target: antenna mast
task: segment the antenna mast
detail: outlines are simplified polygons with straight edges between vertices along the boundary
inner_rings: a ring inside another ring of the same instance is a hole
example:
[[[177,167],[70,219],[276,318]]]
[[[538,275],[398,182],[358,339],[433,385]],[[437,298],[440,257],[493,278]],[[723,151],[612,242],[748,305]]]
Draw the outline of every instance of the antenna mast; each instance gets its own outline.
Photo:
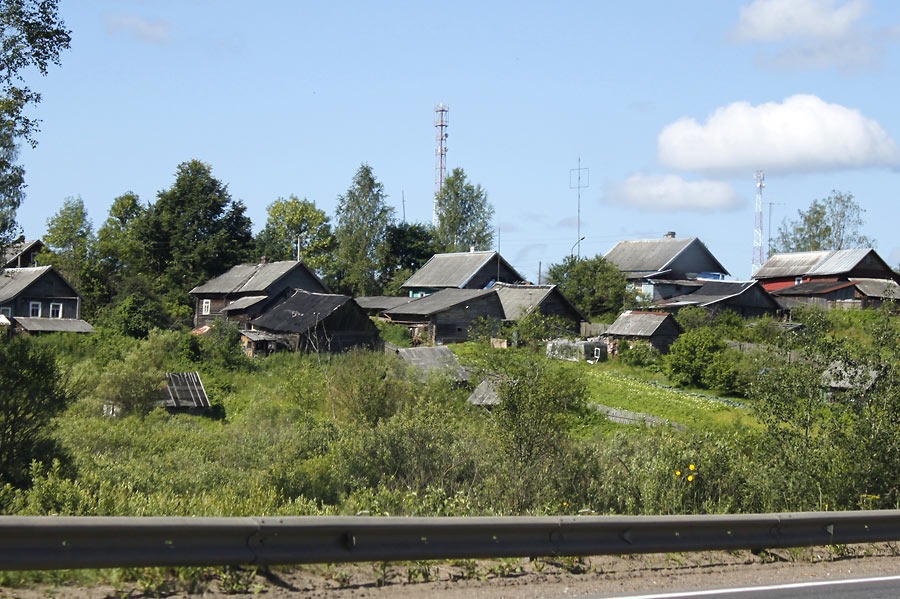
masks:
[[[581,234],[581,190],[589,187],[589,168],[582,168],[580,156],[578,159],[578,167],[575,169],[570,169],[570,189],[577,189],[577,240],[576,244],[578,249],[577,257],[580,261],[580,252],[581,242],[584,238]],[[584,183],[582,180],[584,176]]]
[[[441,103],[434,108],[435,116],[434,125],[436,129],[435,172],[435,196],[433,204],[433,210],[432,225],[436,227],[438,223],[437,207],[437,197],[443,187],[446,176],[446,155],[447,151],[446,142],[448,135],[446,131],[449,124],[448,114],[450,108]]]
[[[762,243],[763,231],[763,210],[762,191],[765,186],[765,178],[763,170],[757,170],[755,176],[756,187],[755,218],[754,239],[753,254],[751,270],[751,277],[762,266],[763,260],[763,247]]]

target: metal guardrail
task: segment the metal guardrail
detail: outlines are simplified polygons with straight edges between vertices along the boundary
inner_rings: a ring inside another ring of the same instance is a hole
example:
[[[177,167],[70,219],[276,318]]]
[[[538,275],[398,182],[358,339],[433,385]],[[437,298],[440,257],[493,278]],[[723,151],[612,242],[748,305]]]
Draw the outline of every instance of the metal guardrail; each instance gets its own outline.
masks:
[[[439,559],[620,554],[735,549],[761,549],[900,540],[900,510],[877,511],[646,517],[609,516],[416,518],[376,517],[194,518],[166,517],[34,517],[0,516],[0,570],[54,569],[157,566],[262,565]]]

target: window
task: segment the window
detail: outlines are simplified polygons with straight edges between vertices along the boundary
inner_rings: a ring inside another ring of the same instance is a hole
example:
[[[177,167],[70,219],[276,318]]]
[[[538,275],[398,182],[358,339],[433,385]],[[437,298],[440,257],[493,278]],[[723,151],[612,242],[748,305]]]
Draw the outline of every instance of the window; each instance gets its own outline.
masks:
[[[211,300],[209,299],[203,299],[202,301],[201,314],[205,315],[209,315],[211,311]]]
[[[799,276],[795,278],[795,285],[800,285],[803,281],[803,280],[802,276]]]
[[[50,303],[50,318],[54,318],[61,319],[62,317],[63,307],[63,303]]]
[[[0,315],[2,315],[8,317],[8,318],[12,316],[12,311],[11,307],[3,307],[1,308],[0,309]]]
[[[41,317],[42,307],[41,302],[29,302],[29,317]]]

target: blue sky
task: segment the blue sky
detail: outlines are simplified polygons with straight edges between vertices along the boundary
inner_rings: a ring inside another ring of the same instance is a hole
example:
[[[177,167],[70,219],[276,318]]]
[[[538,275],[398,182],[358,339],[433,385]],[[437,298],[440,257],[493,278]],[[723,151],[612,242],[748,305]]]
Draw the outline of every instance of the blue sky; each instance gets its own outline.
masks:
[[[585,2],[335,2],[199,0],[61,0],[61,13],[73,35],[72,47],[47,77],[28,80],[44,97],[33,113],[42,120],[37,149],[23,148],[19,157],[27,172],[27,197],[17,217],[28,238],[40,237],[67,197],[82,197],[96,228],[102,224],[115,197],[132,190],[148,203],[173,183],[177,164],[194,158],[207,162],[235,199],[243,200],[256,231],[265,224],[267,204],[291,194],[307,198],[331,215],[361,162],[370,163],[399,219],[430,223],[435,182],[435,105],[449,105],[447,168],[462,167],[471,181],[482,185],[495,209],[501,254],[532,281],[571,252],[579,237],[578,196],[569,178],[579,161],[585,170],[580,205],[581,256],[604,254],[619,240],[662,237],[667,231],[702,240],[737,280],[750,277],[754,237],[755,171],[765,170],[763,239],[785,219],[835,190],[853,194],[866,212],[864,231],[892,266],[900,263],[896,208],[900,179],[900,52],[900,4],[890,0],[812,0]]]

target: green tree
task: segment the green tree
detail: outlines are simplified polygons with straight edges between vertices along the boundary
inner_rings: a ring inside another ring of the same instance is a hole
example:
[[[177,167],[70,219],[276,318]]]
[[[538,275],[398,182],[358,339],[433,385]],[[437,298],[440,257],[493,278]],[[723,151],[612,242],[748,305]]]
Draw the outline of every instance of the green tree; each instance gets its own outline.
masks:
[[[96,239],[93,230],[93,225],[87,213],[82,198],[67,198],[58,212],[47,220],[47,231],[43,239],[51,254],[39,259],[40,263],[51,263],[79,291],[85,283],[88,266],[91,264]]]
[[[387,233],[394,220],[394,209],[387,204],[382,184],[376,179],[369,165],[364,164],[359,167],[347,192],[338,198],[335,233],[336,249],[328,268],[329,286],[335,290],[357,296],[378,294],[382,288],[380,281],[388,253]]]
[[[41,95],[24,85],[26,72],[36,69],[41,75],[46,75],[51,64],[59,64],[59,57],[62,51],[69,48],[70,33],[58,15],[57,0],[3,0],[0,4],[0,105],[0,253],[16,234],[18,227],[15,221],[15,214],[24,197],[24,169],[15,163],[17,156],[16,139],[23,139],[31,145],[37,145],[34,136],[38,127],[38,120],[28,114],[28,109],[41,101]]]
[[[300,200],[295,196],[291,196],[287,199],[280,198],[267,207],[268,216],[265,226],[256,237],[256,251],[259,256],[265,256],[270,260],[294,260],[298,256],[310,268],[321,270],[327,261],[334,242],[329,219],[325,212],[317,208],[314,203],[306,199]]]
[[[626,280],[617,267],[599,255],[589,259],[585,258],[580,259],[570,255],[560,263],[551,265],[548,270],[548,282],[557,285],[562,293],[585,315],[590,318],[615,316],[620,312],[626,299]]]
[[[227,190],[227,186],[213,176],[211,166],[196,159],[178,165],[173,186],[158,193],[157,200],[136,223],[138,240],[146,252],[147,269],[156,280],[159,289],[179,303],[187,303],[187,291],[199,284],[237,264],[249,259],[252,246],[251,222],[245,214],[245,207],[242,202],[233,200]]]
[[[34,345],[30,339],[18,337],[10,340],[0,340],[0,404],[0,480],[17,485],[25,484],[32,459],[49,459],[53,447],[49,427],[52,418],[64,409],[70,398],[65,388],[63,377],[52,354],[46,349]]]
[[[772,242],[772,251],[778,253],[865,248],[874,246],[874,240],[862,234],[860,230],[864,223],[862,216],[864,212],[852,194],[833,191],[827,198],[814,200],[806,211],[798,210],[798,219],[783,222]]]
[[[115,199],[109,210],[108,217],[98,230],[93,264],[94,281],[98,302],[103,305],[114,303],[138,289],[142,295],[148,290],[149,284],[143,268],[146,254],[144,247],[137,235],[136,225],[146,212],[146,207],[141,204],[138,196],[130,191]]]
[[[384,293],[388,295],[395,295],[399,293],[401,285],[435,253],[433,237],[431,227],[418,223],[401,222],[389,226],[386,234],[388,250],[386,254],[384,266],[381,274],[384,287]]]
[[[480,185],[468,182],[463,168],[455,168],[446,178],[443,186],[436,196],[437,223],[434,233],[435,244],[438,252],[457,252],[468,251],[472,247],[479,249],[492,248],[494,236],[491,221],[495,211],[488,201],[486,193]]]

